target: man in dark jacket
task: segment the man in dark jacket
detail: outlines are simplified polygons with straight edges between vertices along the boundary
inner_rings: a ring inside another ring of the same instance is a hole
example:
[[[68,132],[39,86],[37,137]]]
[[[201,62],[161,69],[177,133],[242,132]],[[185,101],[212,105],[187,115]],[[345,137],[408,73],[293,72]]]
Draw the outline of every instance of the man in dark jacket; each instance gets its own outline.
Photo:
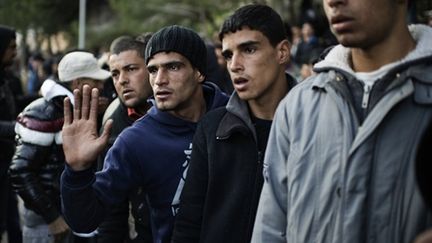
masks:
[[[250,241],[259,197],[263,183],[262,164],[268,136],[274,113],[279,102],[295,84],[295,80],[284,71],[290,55],[289,44],[281,17],[273,9],[264,5],[252,4],[240,8],[224,22],[219,35],[222,42],[222,53],[225,58],[235,90],[226,107],[220,108],[207,114],[199,125],[194,140],[192,157],[184,190],[182,194],[180,208],[173,237],[173,242],[194,242],[217,243],[222,242],[245,243]]]
[[[96,103],[98,92],[85,87],[82,94],[82,102],[79,94],[75,98],[75,102],[83,105],[74,107],[74,117],[72,118],[69,101],[65,99],[65,125],[63,129],[63,138],[66,160],[68,165],[62,175],[61,182],[63,209],[67,222],[76,231],[91,231],[96,228],[106,213],[106,207],[122,202],[131,191],[140,188],[147,196],[151,213],[153,242],[170,242],[173,227],[179,204],[179,197],[183,187],[192,148],[192,138],[195,132],[197,123],[206,112],[226,104],[227,98],[214,84],[204,82],[206,73],[206,46],[197,33],[187,28],[178,26],[168,26],[153,34],[146,47],[145,58],[156,103],[147,114],[121,133],[105,158],[104,170],[95,174],[92,169],[97,156],[107,143],[109,129],[112,123],[107,123],[101,136],[97,137],[95,122]]]
[[[58,68],[60,83],[49,79],[44,82],[41,88],[42,97],[32,102],[18,116],[15,130],[17,134],[17,142],[16,151],[10,167],[10,179],[15,190],[24,201],[23,224],[23,242],[36,242],[40,243],[47,242],[67,242],[71,238],[69,228],[64,221],[60,211],[59,177],[64,167],[64,156],[62,146],[61,136],[63,121],[63,97],[73,97],[71,90],[87,85],[100,89],[103,87],[103,81],[109,77],[110,73],[98,67],[96,58],[91,53],[78,51],[69,53],[61,59]]]
[[[16,115],[16,107],[15,98],[11,89],[10,90],[12,80],[10,78],[7,68],[11,66],[17,54],[16,35],[14,30],[5,26],[0,26],[0,242],[3,231],[7,230],[9,242],[21,242],[21,232],[19,226],[17,204],[15,193],[12,192],[8,178],[7,173],[14,151],[14,138],[15,134],[14,130]]]
[[[119,134],[127,127],[131,126],[135,121],[146,114],[151,105],[148,100],[153,94],[149,81],[149,74],[145,62],[145,48],[151,35],[150,33],[146,33],[135,39],[129,36],[122,36],[114,40],[111,44],[108,62],[114,84],[118,97],[110,104],[103,117],[103,125],[112,118],[113,122],[107,148],[99,157],[98,171],[102,169],[103,161],[109,148],[111,148]],[[98,234],[97,241],[101,243],[122,242],[131,238],[132,242],[152,242],[149,209],[142,190],[136,190],[131,192],[127,199],[116,207],[112,208],[110,213],[101,224],[98,228]],[[128,228],[129,202],[131,203],[131,208],[134,219],[134,230]],[[128,230],[131,232],[129,236]]]

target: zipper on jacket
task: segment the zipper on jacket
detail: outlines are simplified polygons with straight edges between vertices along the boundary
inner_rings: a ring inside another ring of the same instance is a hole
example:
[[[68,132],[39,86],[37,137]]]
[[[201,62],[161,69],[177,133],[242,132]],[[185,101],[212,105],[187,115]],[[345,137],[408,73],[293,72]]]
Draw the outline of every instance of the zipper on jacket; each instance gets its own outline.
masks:
[[[258,151],[258,162],[257,160],[258,164],[261,164],[262,163],[264,158],[263,159],[264,155],[263,157],[263,152],[262,151]]]
[[[367,109],[369,102],[370,94],[372,87],[372,85],[369,85],[365,83],[364,86],[364,91],[362,101],[362,107],[363,109]]]

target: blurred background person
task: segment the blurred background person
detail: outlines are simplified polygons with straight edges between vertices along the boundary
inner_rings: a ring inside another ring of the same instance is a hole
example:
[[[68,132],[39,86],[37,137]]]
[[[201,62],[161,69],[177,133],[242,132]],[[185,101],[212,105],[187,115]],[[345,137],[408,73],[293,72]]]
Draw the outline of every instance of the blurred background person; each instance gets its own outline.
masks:
[[[42,97],[34,101],[19,114],[15,129],[17,136],[17,144],[16,149],[9,172],[12,185],[24,202],[23,217],[23,242],[41,243],[56,242],[73,242],[73,237],[61,214],[60,205],[59,176],[63,172],[65,160],[62,145],[61,134],[63,123],[63,98],[68,97],[73,97],[72,90],[76,88],[80,89],[86,84],[101,90],[103,86],[103,81],[110,76],[109,72],[99,68],[95,57],[89,52],[72,52],[65,55],[60,62],[58,69],[60,82],[48,79],[43,84],[41,88]]]
[[[15,98],[11,89],[12,82],[17,82],[8,69],[13,63],[13,61],[17,54],[16,35],[15,30],[6,26],[0,26],[0,112],[0,242],[3,233],[7,231],[9,242],[21,242],[21,230],[20,230],[18,213],[16,195],[11,189],[7,174],[8,168],[11,162],[15,147],[14,142],[14,138],[15,134],[14,130],[16,114],[16,109]]]
[[[28,66],[27,93],[31,95],[37,95],[40,88],[44,79],[43,80],[42,74],[43,76],[43,67],[45,60],[42,55],[41,53],[35,53],[30,56],[28,63]]]

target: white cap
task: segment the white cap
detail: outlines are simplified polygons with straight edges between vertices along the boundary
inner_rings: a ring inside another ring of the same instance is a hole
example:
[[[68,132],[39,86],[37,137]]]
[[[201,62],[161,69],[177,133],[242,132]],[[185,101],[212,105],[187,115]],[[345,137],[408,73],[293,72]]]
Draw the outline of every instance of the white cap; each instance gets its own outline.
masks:
[[[96,59],[93,54],[88,52],[76,51],[67,54],[62,58],[58,65],[58,72],[59,78],[61,82],[68,82],[74,80],[78,78],[89,78],[97,80],[104,80],[110,77],[111,73],[99,67]]]

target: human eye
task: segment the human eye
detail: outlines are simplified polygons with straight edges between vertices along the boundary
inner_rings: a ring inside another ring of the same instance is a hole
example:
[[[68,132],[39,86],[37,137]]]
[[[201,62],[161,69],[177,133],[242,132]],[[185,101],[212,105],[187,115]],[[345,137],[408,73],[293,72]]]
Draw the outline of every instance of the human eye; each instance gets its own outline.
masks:
[[[223,52],[222,55],[226,61],[230,61],[232,58],[232,53],[230,52]]]
[[[127,68],[128,73],[129,72],[132,72],[137,70],[137,67],[131,66]]]
[[[168,69],[173,71],[177,71],[179,70],[181,65],[179,64],[181,63],[171,63],[167,65],[167,67]]]
[[[252,54],[256,52],[255,51],[258,49],[254,46],[246,46],[244,50],[244,52],[248,54]]]
[[[117,80],[119,75],[118,72],[111,72],[111,76],[115,82],[116,79]]]
[[[157,68],[155,67],[154,67],[150,66],[152,67],[147,67],[149,74],[153,75],[157,72]]]

